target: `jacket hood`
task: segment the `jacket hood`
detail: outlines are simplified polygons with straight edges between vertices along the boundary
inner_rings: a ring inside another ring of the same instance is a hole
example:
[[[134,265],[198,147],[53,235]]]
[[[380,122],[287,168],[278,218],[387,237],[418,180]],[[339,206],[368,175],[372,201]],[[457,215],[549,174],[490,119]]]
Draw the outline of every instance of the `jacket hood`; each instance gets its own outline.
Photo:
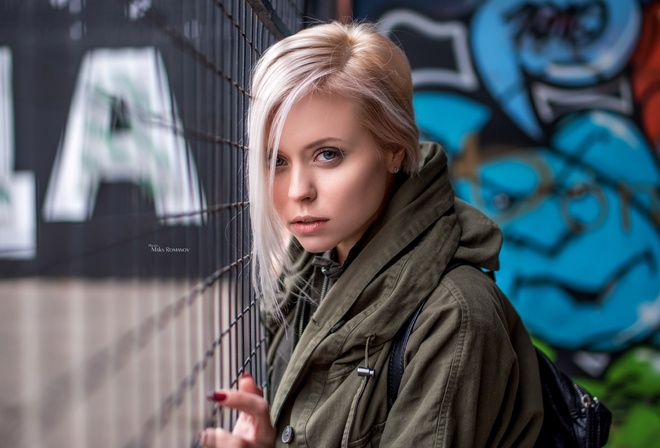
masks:
[[[449,179],[446,154],[438,144],[424,142],[421,146],[423,156],[419,173],[407,178],[396,191],[384,213],[365,236],[362,248],[319,305],[302,335],[290,361],[290,374],[283,378],[273,405],[273,415],[277,417],[283,401],[298,379],[315,363],[330,364],[356,347],[366,345],[376,347],[392,339],[423,300],[427,298],[438,285],[443,271],[452,258],[458,258],[493,271],[499,268],[498,255],[503,236],[496,224],[476,209],[455,198]],[[299,268],[309,269],[313,256],[301,250],[300,245],[294,245]],[[291,286],[295,281],[285,281],[285,285]],[[341,331],[334,330],[341,322]]]
[[[494,271],[499,269],[499,254],[502,242],[502,233],[496,223],[474,207],[455,197],[448,173],[448,163],[446,154],[440,145],[430,142],[420,144],[422,154],[420,172],[405,182],[395,195],[375,231],[385,231],[394,247],[401,247],[401,243],[408,245],[426,228],[443,219],[456,219],[454,225],[459,231],[460,237],[452,258],[459,258],[479,267]],[[446,236],[440,243],[448,249],[453,246]],[[398,245],[396,235],[403,240]]]

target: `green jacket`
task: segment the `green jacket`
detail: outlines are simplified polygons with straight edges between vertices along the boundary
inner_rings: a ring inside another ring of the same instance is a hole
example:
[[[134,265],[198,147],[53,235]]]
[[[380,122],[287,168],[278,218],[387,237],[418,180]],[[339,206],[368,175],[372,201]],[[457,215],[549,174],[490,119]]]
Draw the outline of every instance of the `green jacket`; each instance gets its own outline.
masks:
[[[438,145],[426,143],[422,147],[424,159],[420,173],[402,181],[385,212],[351,254],[342,275],[324,275],[312,255],[294,244],[292,249],[301,277],[285,279],[281,303],[288,325],[279,325],[270,320],[269,372],[270,378],[271,416],[278,433],[277,446],[313,447],[533,447],[542,424],[543,410],[537,361],[530,339],[517,313],[491,279],[469,266],[458,267],[439,280],[446,265],[454,257],[491,270],[499,269],[498,254],[502,239],[500,229],[479,211],[454,198],[448,176],[446,156]],[[388,415],[387,404],[388,361],[393,337],[424,299],[428,299],[406,346],[405,359],[406,366],[396,402]],[[358,366],[374,369],[374,377],[356,375]],[[295,298],[307,294],[309,301]]]

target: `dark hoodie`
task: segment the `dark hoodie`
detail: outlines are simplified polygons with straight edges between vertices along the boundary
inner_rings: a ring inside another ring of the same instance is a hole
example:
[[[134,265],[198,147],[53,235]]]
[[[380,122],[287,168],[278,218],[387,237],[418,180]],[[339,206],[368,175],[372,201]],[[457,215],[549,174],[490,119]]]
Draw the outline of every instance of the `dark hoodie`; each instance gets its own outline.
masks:
[[[491,279],[470,266],[460,266],[441,278],[441,274],[452,257],[489,270],[499,269],[498,255],[502,240],[500,229],[482,213],[455,198],[449,182],[446,156],[438,144],[422,144],[423,160],[420,172],[401,183],[383,214],[350,255],[348,265],[331,272],[320,267],[315,257],[295,244],[291,248],[300,276],[285,279],[281,306],[289,326],[270,321],[269,363],[272,419],[285,444],[278,435],[277,446],[320,447],[533,447],[542,424],[542,400],[536,356],[528,335],[513,307]],[[397,399],[388,415],[387,386],[388,361],[393,337],[426,298],[426,302],[405,349],[405,369]],[[356,375],[358,366],[374,369],[374,377]]]

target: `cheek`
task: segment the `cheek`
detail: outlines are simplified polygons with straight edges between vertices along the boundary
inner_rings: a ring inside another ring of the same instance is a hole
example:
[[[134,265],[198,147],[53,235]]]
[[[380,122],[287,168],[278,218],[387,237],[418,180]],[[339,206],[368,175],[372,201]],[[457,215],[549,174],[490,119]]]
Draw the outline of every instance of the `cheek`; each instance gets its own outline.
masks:
[[[341,198],[347,209],[352,209],[352,214],[369,217],[382,206],[386,194],[388,173],[386,168],[377,163],[366,166],[370,169],[362,169],[351,175],[345,177],[353,182],[345,182],[335,183],[333,188],[337,194],[337,189],[341,189],[341,194],[334,195]]]
[[[276,178],[273,185],[273,189],[272,202],[275,210],[278,215],[281,219],[286,205],[287,199],[287,187],[282,179],[278,179]]]

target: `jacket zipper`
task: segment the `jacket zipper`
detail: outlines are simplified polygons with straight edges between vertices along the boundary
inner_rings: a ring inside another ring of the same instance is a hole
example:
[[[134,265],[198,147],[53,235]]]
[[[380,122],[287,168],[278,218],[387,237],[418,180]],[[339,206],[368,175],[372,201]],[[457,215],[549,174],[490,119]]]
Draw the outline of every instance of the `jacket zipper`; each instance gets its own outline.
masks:
[[[320,300],[319,298],[319,303],[324,299],[327,292],[327,288],[329,283],[329,278],[328,276],[324,274],[324,279],[321,291]]]
[[[595,408],[598,403],[598,397],[593,397],[580,387],[577,383],[573,382],[573,386],[579,397],[581,406],[581,414],[586,415],[591,408]],[[583,429],[586,431],[587,439],[582,446],[586,447],[595,446],[600,446],[602,445],[599,431],[594,423],[592,418],[586,416],[585,421],[587,426]]]
[[[580,398],[580,400],[582,407],[582,413],[586,412],[586,409],[593,407],[598,400],[594,396],[593,400],[589,394],[585,392],[575,383],[572,384],[577,393]]]

